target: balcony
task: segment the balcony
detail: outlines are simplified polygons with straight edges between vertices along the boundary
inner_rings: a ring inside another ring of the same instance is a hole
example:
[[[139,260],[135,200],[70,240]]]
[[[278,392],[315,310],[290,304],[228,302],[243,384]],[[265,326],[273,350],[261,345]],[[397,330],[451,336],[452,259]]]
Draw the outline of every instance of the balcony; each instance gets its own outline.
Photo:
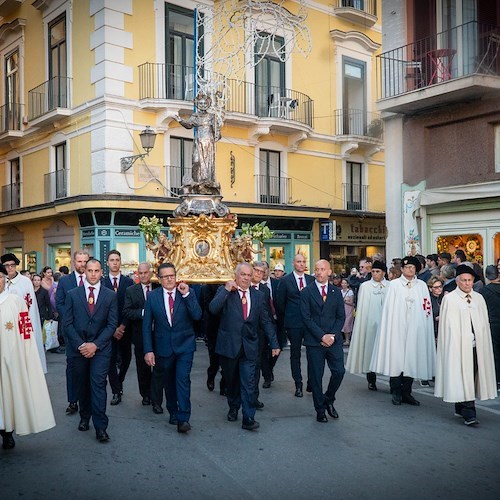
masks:
[[[334,134],[341,140],[350,141],[355,140],[366,145],[379,144],[383,141],[383,123],[378,113],[367,112],[363,110],[353,109],[338,109],[334,111]]]
[[[192,167],[185,167],[168,165],[166,166],[167,178],[168,180],[167,185],[170,191],[173,196],[180,196],[182,193],[182,185],[190,181],[192,174]]]
[[[262,175],[256,175],[257,190],[258,196],[258,201],[262,203],[280,205],[289,203],[291,198],[291,179],[292,178]]]
[[[270,122],[274,127],[283,131],[297,132],[297,127],[304,126],[308,128],[313,128],[313,102],[310,97],[297,91],[280,87],[266,86],[260,86],[250,82],[239,82],[235,80],[228,80],[229,97],[226,107],[226,120],[238,124],[253,124],[254,120],[250,117],[256,116]],[[169,64],[155,63],[143,63],[139,68],[140,101],[145,108],[161,108],[166,106],[165,100],[184,101],[177,104],[177,109],[192,110],[192,101],[194,97],[194,68],[190,67]]]
[[[2,209],[3,212],[13,210],[21,207],[21,183],[12,183],[1,187]]]
[[[57,199],[64,198],[68,196],[67,182],[68,175],[68,171],[65,169],[61,169],[44,175],[44,186],[45,202],[51,202]]]
[[[347,210],[368,210],[368,185],[361,184],[343,183],[343,197],[345,204],[344,208]]]
[[[372,27],[377,22],[376,7],[376,0],[335,0],[334,13],[335,15],[348,21],[356,23],[366,27]]]
[[[23,105],[18,103],[9,103],[0,107],[0,141],[14,137],[20,137],[24,134],[21,132],[22,120],[22,115]]]
[[[54,122],[59,119],[70,115],[70,85],[71,79],[67,77],[57,76],[36,87],[28,92],[28,119],[31,126],[39,126]]]
[[[377,79],[378,83],[377,96],[378,101],[377,106],[379,110],[402,113],[410,113],[440,105],[474,99],[496,92],[500,87],[500,28],[473,21],[416,42],[377,55]]]

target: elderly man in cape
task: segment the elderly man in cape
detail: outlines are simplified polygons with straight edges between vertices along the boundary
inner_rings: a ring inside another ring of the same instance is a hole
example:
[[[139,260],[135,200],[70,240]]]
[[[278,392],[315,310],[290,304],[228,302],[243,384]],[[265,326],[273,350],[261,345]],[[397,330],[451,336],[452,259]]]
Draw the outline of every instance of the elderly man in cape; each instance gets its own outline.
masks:
[[[416,277],[421,267],[419,260],[412,256],[402,258],[402,276],[389,282],[388,289],[382,313],[380,325],[375,342],[370,368],[371,371],[389,376],[393,405],[404,403],[415,406],[421,405],[411,394],[413,379],[418,378],[425,381],[433,378],[435,365],[435,344],[432,311],[429,291],[427,285]]]
[[[462,264],[456,267],[456,289],[444,296],[441,306],[437,346],[437,357],[434,395],[455,404],[455,415],[463,418],[464,424],[469,426],[478,424],[474,400],[494,399],[497,395],[494,360],[487,307],[484,298],[478,293],[473,291],[475,272],[466,265]]]
[[[49,395],[38,352],[33,329],[26,304],[23,299],[14,294],[10,293],[6,290],[7,271],[4,266],[0,264],[0,434],[3,440],[2,447],[7,450],[15,447],[15,442],[13,437],[14,429],[18,435],[37,433],[55,426],[55,422]]]

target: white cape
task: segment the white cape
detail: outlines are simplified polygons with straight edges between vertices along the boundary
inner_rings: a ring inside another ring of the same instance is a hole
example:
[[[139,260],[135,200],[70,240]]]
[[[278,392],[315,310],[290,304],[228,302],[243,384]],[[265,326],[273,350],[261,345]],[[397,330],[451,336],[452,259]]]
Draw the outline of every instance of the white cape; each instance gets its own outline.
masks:
[[[459,402],[492,399],[497,398],[497,393],[495,369],[490,328],[486,303],[482,295],[473,291],[470,293],[472,300],[470,306],[465,299],[465,293],[457,288],[444,297],[441,305],[438,338],[435,389],[434,393],[436,397],[441,397],[447,402]],[[473,346],[473,336],[471,326],[471,322],[474,329],[478,370],[476,381],[474,381]]]
[[[375,342],[370,368],[371,371],[393,377],[399,376],[402,372],[406,376],[429,381],[434,375],[435,363],[435,344],[432,311],[429,292],[427,285],[415,277],[410,283],[402,275],[400,278],[390,281]]]
[[[380,322],[387,289],[389,282],[384,279],[380,282],[377,282],[372,279],[361,284],[359,289],[355,321],[348,355],[345,368],[352,373],[364,373],[368,372],[373,351],[376,335]]]

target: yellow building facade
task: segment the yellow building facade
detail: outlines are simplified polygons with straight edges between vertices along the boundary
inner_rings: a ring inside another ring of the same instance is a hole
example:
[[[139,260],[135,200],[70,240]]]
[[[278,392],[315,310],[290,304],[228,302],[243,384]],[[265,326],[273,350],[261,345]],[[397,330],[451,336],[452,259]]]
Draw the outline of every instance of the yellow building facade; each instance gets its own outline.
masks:
[[[190,174],[193,131],[182,128],[172,117],[177,113],[184,117],[193,112],[194,80],[195,10],[200,4],[210,7],[213,1],[169,0],[23,0],[0,2],[0,55],[3,59],[0,143],[0,181],[1,187],[0,244],[2,252],[14,252],[27,268],[38,271],[44,266],[70,265],[71,252],[83,246],[101,260],[112,247],[120,250],[127,271],[148,257],[138,226],[139,217],[156,215],[166,221],[179,202],[183,177]],[[225,202],[241,222],[253,223],[266,220],[275,235],[265,245],[265,256],[273,266],[279,262],[290,272],[293,254],[304,253],[310,266],[318,257],[330,259],[338,269],[385,248],[383,127],[375,108],[375,57],[381,51],[381,0],[305,0],[312,45],[308,57],[292,52],[284,62],[269,47],[257,66],[249,66],[227,100],[222,138],[217,144],[216,173]],[[158,134],[151,153],[124,170],[120,159],[144,153],[139,135],[147,125]],[[293,13],[298,9],[297,1],[276,2]]]

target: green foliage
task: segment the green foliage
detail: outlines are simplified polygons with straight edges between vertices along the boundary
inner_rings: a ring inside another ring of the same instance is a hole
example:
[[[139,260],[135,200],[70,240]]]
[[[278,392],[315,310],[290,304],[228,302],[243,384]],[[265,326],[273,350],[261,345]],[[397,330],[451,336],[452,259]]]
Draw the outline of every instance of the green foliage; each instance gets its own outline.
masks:
[[[241,230],[242,228],[241,235],[246,236],[248,235],[252,237],[252,240],[257,240],[261,242],[261,243],[268,239],[272,238],[274,233],[269,228],[267,225],[267,221],[262,221],[264,222],[257,223],[251,226],[247,223],[242,225]]]

